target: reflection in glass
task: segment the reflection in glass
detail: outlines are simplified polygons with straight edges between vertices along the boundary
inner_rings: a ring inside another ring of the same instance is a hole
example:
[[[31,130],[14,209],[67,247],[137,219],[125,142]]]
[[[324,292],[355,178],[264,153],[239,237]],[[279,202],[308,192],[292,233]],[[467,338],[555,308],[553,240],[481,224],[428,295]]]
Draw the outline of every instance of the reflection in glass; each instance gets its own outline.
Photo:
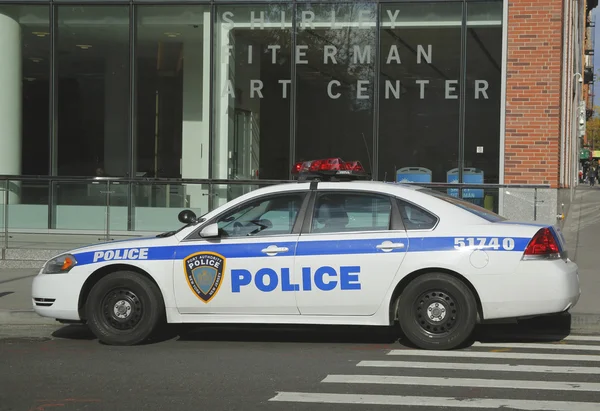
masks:
[[[50,47],[49,6],[15,5],[0,5],[0,50],[2,50],[2,67],[0,71],[0,145],[0,174],[19,175],[47,175],[49,171],[49,101]]]
[[[286,179],[290,169],[289,154],[291,71],[292,5],[278,4],[265,5],[233,6],[217,6],[216,11],[214,51],[215,61],[214,102],[214,121],[215,139],[212,150],[213,169],[212,177],[220,179]],[[226,193],[216,193],[217,205],[226,199],[234,198],[242,193],[233,185]]]
[[[133,224],[135,231],[144,232],[164,232],[178,229],[182,225],[178,219],[178,214],[183,209],[189,209],[195,212],[197,216],[201,216],[209,211],[206,205],[204,208],[198,205],[193,205],[190,201],[190,193],[208,193],[209,189],[208,185],[196,184],[137,183],[132,186],[133,191],[134,219]]]
[[[49,175],[49,135],[50,43],[49,6],[20,5],[0,5],[0,49],[2,53],[2,60],[0,64],[0,175]],[[9,211],[9,229],[29,229],[36,228],[47,229],[48,215],[48,184],[44,182],[12,180],[8,182],[0,182],[0,212]],[[10,193],[7,198],[9,206],[5,209],[3,205],[6,193]]]
[[[136,170],[138,176],[150,177],[195,178],[208,178],[209,106],[210,64],[210,10],[208,6],[139,6],[137,10],[136,77],[137,92]]]
[[[297,5],[296,65],[296,80],[297,84],[296,113],[295,162],[328,157],[340,157],[347,161],[360,161],[368,172],[372,172],[373,136],[373,113],[376,48],[376,4],[356,2],[345,4],[322,4],[306,3]]]
[[[379,147],[378,153],[379,178],[398,181],[441,182],[454,181],[455,177],[447,174],[459,164],[459,90],[461,50],[462,3],[438,3],[416,4],[382,4],[380,35]]]
[[[210,7],[189,5],[191,6],[137,6],[136,67],[136,130],[134,146],[135,154],[134,172],[137,177],[160,178],[209,178],[210,66]],[[207,190],[199,185],[162,185],[141,186],[134,192],[136,208],[135,223],[143,224],[139,229],[146,230],[154,225],[148,218],[151,214],[159,223],[164,216],[172,226],[178,220],[171,218],[176,207],[184,207],[207,212],[209,205]],[[157,210],[146,210],[148,206]]]
[[[495,1],[491,2],[467,4],[467,33],[466,56],[466,70],[467,80],[465,108],[465,142],[464,147],[465,167],[483,174],[483,183],[499,183],[499,177],[501,92],[502,38],[502,2]]]
[[[57,175],[118,176],[127,176],[129,168],[129,34],[129,11],[127,6],[58,6],[57,11],[57,48],[56,52],[57,76],[57,160],[56,171]]]

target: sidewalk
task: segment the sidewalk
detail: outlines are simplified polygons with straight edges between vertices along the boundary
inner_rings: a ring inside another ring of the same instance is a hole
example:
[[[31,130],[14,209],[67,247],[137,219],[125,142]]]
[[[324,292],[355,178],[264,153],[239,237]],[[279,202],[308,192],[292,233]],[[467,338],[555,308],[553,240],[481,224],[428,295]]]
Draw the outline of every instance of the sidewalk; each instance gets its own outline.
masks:
[[[31,295],[31,288],[33,277],[38,274],[39,269],[0,269],[0,323],[3,327],[7,325],[54,325],[59,326],[60,324],[55,320],[41,317],[34,312],[32,308]]]
[[[597,298],[600,293],[600,186],[591,187],[583,185],[577,188],[575,196],[564,224],[563,231],[567,242],[569,257],[578,264],[582,295],[577,305],[571,310],[573,327],[593,328],[600,331],[600,304]]]
[[[571,311],[571,331],[594,332],[600,332],[600,302],[596,299],[600,292],[600,187],[593,187],[581,186],[576,190],[576,194],[564,224],[563,231],[568,244],[569,257],[578,264],[580,271],[580,278],[582,295],[577,305]],[[53,325],[57,327],[62,326],[54,320],[40,317],[33,312],[30,293],[32,280],[40,268],[14,269],[0,269],[0,325],[28,326],[35,325]]]

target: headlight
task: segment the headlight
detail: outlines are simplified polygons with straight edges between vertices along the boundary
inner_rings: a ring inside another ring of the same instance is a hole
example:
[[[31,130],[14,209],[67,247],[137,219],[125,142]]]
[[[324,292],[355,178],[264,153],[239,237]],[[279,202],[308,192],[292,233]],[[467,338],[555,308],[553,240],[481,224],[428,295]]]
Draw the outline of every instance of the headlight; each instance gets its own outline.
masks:
[[[73,255],[69,254],[64,254],[48,261],[44,266],[42,273],[47,274],[68,273],[73,267],[77,265],[77,261]]]

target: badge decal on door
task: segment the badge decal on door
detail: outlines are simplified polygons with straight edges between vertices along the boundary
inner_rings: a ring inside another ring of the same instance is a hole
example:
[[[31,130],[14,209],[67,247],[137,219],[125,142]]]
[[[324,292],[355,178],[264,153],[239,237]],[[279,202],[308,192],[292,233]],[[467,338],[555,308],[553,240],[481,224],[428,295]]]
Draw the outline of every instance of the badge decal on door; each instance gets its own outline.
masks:
[[[225,257],[219,254],[211,252],[199,252],[186,257],[183,262],[185,268],[185,272],[188,284],[198,298],[207,304],[217,294],[222,283],[225,270]]]

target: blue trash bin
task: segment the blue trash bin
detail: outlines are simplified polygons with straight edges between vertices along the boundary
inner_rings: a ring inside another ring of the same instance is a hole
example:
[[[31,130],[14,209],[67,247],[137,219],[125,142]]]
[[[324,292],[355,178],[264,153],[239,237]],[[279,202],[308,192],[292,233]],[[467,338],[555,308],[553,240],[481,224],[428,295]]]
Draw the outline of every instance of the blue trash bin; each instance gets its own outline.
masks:
[[[463,182],[466,184],[484,184],[484,174],[483,170],[475,168],[463,168]],[[462,190],[462,198],[478,205],[483,206],[484,202],[484,190],[482,189],[467,188]],[[455,168],[447,172],[447,183],[457,184],[459,179],[458,172],[458,168]],[[459,189],[452,188],[448,190],[448,194],[455,197],[459,197]]]
[[[422,167],[404,167],[396,171],[396,182],[405,183],[431,183],[432,179],[432,170]]]

